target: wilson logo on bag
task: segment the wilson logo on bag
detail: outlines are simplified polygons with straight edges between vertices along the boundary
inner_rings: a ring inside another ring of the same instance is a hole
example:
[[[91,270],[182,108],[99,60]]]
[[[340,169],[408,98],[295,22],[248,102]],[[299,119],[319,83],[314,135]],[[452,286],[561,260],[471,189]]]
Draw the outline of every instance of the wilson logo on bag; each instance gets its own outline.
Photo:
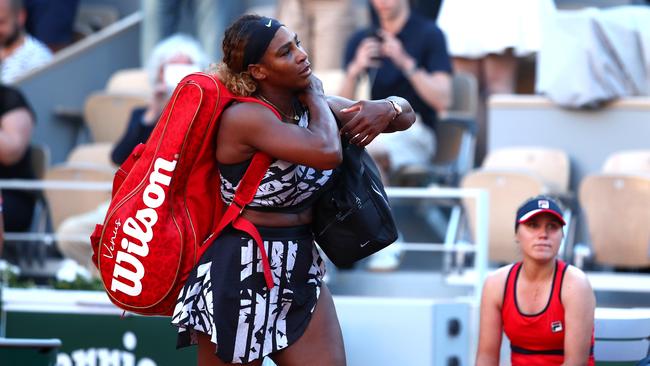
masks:
[[[233,100],[261,102],[251,97],[236,97],[212,75],[195,73],[184,78],[177,86],[147,142],[137,146],[114,176],[111,202],[103,225],[98,225],[91,237],[93,260],[98,269],[110,300],[124,310],[147,315],[171,315],[176,299],[190,272],[217,232],[225,208],[220,196],[220,181],[216,159],[216,134],[219,115]],[[261,163],[255,166],[261,178],[271,159],[264,156]]]

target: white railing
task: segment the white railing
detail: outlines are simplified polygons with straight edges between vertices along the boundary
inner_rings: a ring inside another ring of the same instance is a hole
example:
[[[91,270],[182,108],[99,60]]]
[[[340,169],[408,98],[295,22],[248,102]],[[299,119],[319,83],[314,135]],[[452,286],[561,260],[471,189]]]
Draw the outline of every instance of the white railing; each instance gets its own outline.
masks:
[[[487,191],[479,189],[444,188],[439,187],[417,188],[387,187],[386,192],[390,199],[409,199],[420,200],[425,199],[433,201],[443,199],[474,199],[476,203],[476,224],[474,233],[475,243],[472,245],[456,243],[450,233],[455,230],[449,230],[444,243],[404,243],[400,246],[405,250],[416,251],[455,252],[474,252],[474,270],[475,276],[472,282],[477,303],[480,303],[482,287],[488,268],[489,200],[489,195]],[[453,210],[450,220],[450,226],[459,220],[458,210]]]
[[[475,244],[458,243],[451,237],[446,237],[444,243],[420,243],[410,242],[401,244],[401,248],[408,251],[420,251],[454,253],[463,253],[474,252],[474,276],[471,281],[475,287],[475,293],[479,301],[483,282],[487,273],[488,265],[488,240],[489,200],[487,191],[476,189],[442,188],[439,187],[418,188],[387,187],[386,191],[390,200],[429,200],[433,202],[443,199],[474,199],[476,203],[476,223],[474,235]],[[112,182],[91,182],[46,180],[0,180],[0,190],[7,189],[40,190],[48,189],[63,190],[110,191],[112,187]],[[8,232],[4,234],[6,240],[21,241],[40,241],[49,246],[59,238],[74,239],[78,237],[59,236],[54,233],[14,233]],[[450,219],[450,225],[457,225],[459,210],[454,210]]]
[[[79,190],[102,191],[110,191],[112,187],[112,182],[87,182],[75,181],[53,180],[49,180],[45,181],[37,180],[9,179],[0,179],[0,190],[5,189],[39,190],[47,189],[70,190]]]

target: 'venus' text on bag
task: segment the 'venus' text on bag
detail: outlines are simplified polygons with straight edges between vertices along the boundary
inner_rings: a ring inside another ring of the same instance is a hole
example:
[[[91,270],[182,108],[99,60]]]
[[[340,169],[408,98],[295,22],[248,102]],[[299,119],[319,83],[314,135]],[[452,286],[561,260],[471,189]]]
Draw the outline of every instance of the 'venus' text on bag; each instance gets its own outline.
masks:
[[[121,226],[124,236],[121,240],[115,256],[115,264],[111,286],[111,291],[116,292],[118,291],[130,296],[138,296],[142,290],[142,280],[145,274],[144,267],[138,257],[146,257],[149,253],[149,243],[153,237],[153,227],[159,219],[156,211],[164,202],[166,197],[165,190],[162,186],[169,186],[171,179],[171,174],[175,168],[177,160],[169,161],[162,158],[157,158],[154,163],[154,167],[149,176],[149,183],[143,192],[142,199],[145,207],[137,211],[135,217],[128,217],[122,225],[118,219],[115,223],[114,234],[111,239],[111,245],[102,243],[108,250],[108,254],[104,253],[105,257],[112,258],[115,248],[114,241]],[[127,280],[130,284],[123,282],[119,279]],[[130,265],[125,268],[124,263]]]

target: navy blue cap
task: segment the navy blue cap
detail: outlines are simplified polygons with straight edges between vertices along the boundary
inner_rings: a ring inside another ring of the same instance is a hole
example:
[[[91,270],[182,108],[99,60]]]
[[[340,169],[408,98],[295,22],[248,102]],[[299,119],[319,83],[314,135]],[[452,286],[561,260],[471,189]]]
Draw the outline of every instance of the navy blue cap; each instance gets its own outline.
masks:
[[[544,213],[548,213],[553,215],[560,221],[562,225],[566,224],[564,220],[562,211],[558,204],[551,198],[547,196],[536,196],[526,201],[517,211],[515,229],[518,225],[527,221],[538,214]]]

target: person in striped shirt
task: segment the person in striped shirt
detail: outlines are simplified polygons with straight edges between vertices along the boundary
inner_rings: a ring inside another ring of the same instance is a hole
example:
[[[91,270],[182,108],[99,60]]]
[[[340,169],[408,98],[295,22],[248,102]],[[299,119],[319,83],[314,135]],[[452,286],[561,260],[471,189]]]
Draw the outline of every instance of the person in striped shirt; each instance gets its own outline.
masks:
[[[26,15],[22,0],[0,0],[0,61],[1,65],[0,70],[0,81],[4,84],[12,84],[16,80],[31,70],[41,66],[49,62],[52,58],[52,53],[44,44],[26,33],[24,26],[25,24]]]

